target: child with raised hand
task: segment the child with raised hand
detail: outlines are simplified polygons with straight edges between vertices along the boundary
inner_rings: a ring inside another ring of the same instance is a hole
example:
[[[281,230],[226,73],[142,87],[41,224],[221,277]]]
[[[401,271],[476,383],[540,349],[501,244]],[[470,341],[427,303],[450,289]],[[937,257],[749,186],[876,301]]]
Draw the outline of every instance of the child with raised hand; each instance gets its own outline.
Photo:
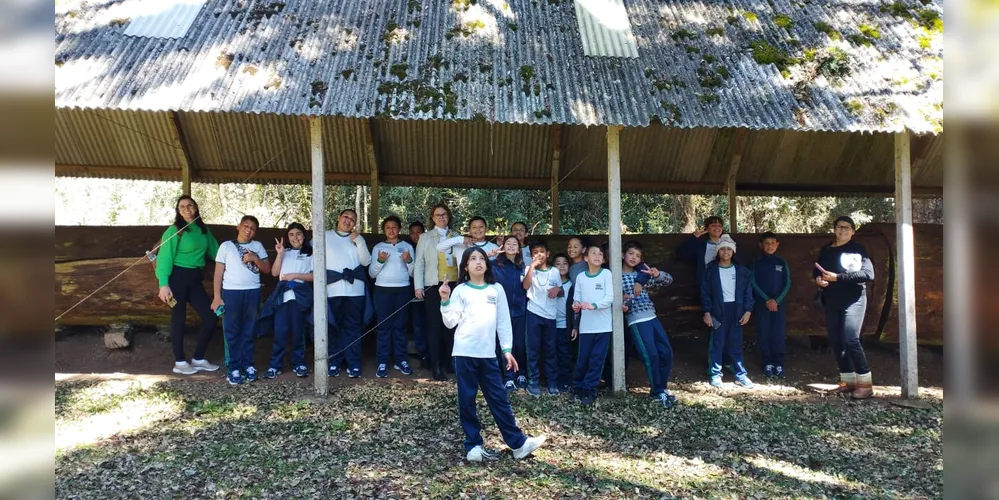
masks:
[[[624,301],[627,308],[625,322],[645,366],[650,384],[650,396],[667,408],[672,408],[676,400],[674,396],[668,392],[667,386],[673,363],[673,352],[666,332],[657,317],[655,308],[647,293],[647,289],[671,285],[673,280],[672,276],[642,262],[643,247],[636,241],[627,241],[624,246],[622,281]],[[638,287],[638,279],[642,276],[648,277],[644,287]]]
[[[224,306],[223,327],[228,354],[227,379],[231,386],[257,380],[257,374],[253,361],[256,322],[261,299],[260,274],[270,272],[271,268],[264,245],[253,239],[259,226],[258,220],[250,214],[242,217],[237,229],[237,239],[222,242],[217,253],[214,280],[214,299],[210,308],[218,314],[218,308]]]
[[[476,215],[469,220],[469,235],[458,235],[451,238],[443,239],[438,244],[436,248],[440,252],[447,252],[450,248],[455,255],[462,255],[465,249],[474,246],[482,248],[491,259],[502,253],[499,245],[486,239],[486,232],[487,228],[485,218]]]
[[[377,361],[376,377],[385,379],[388,375],[388,365],[390,356],[394,362],[394,368],[404,375],[411,375],[413,371],[408,362],[408,353],[406,337],[406,326],[408,319],[408,304],[412,298],[412,291],[408,283],[413,273],[415,250],[408,242],[400,240],[401,220],[395,216],[388,216],[382,222],[382,231],[387,239],[374,246],[372,253],[376,258],[369,267],[369,275],[375,280],[374,293],[374,305],[378,320],[376,357]]]
[[[609,344],[612,330],[612,320],[611,309],[613,302],[613,295],[611,271],[602,267],[605,259],[603,250],[598,246],[591,246],[586,249],[585,258],[588,268],[576,278],[572,308],[577,316],[577,322],[572,334],[572,339],[579,338],[579,347],[574,382],[576,397],[583,405],[592,405],[596,397],[596,388],[599,383]]]
[[[263,378],[273,379],[281,374],[284,363],[284,356],[289,339],[292,345],[291,356],[291,365],[297,377],[307,377],[309,372],[306,362],[306,331],[313,293],[313,250],[311,244],[305,240],[305,227],[299,223],[291,223],[286,233],[290,247],[284,247],[284,238],[275,241],[276,256],[270,273],[279,280],[277,286],[265,305],[265,309],[273,308],[274,338],[270,365]]]
[[[567,309],[566,304],[571,290],[572,282],[569,278],[570,259],[566,253],[556,253],[554,260],[554,266],[558,271],[560,276],[562,293],[556,297],[557,307],[556,323],[557,347],[557,358],[558,374],[556,380],[558,392],[568,392],[572,381],[572,364],[571,353],[572,339],[569,332],[567,317]]]
[[[517,362],[511,353],[513,341],[509,310],[502,285],[496,283],[488,256],[482,248],[470,247],[463,252],[461,260],[464,264],[459,270],[459,283],[452,292],[446,281],[439,286],[443,324],[448,328],[456,328],[452,354],[455,364],[460,422],[466,437],[464,444],[466,460],[474,462],[499,459],[497,452],[484,448],[475,401],[480,387],[504,441],[512,449],[514,459],[524,459],[545,442],[545,436],[527,437],[518,427],[502,381],[499,363],[495,353],[497,337],[508,370],[518,370]]]
[[[558,270],[548,266],[549,254],[546,241],[535,240],[530,243],[532,260],[526,271],[522,284],[527,294],[527,327],[528,393],[534,396],[541,396],[539,363],[543,362],[547,379],[547,392],[551,395],[559,394],[557,379],[558,368],[556,351],[558,342],[556,330],[556,320],[558,305],[557,297],[564,292],[561,287],[561,278]]]
[[[719,240],[717,246],[717,257],[705,269],[701,284],[701,300],[705,324],[712,329],[709,345],[710,383],[713,387],[722,387],[722,359],[723,353],[728,355],[734,364],[735,384],[750,389],[753,385],[748,376],[743,363],[742,344],[742,326],[749,322],[753,305],[753,296],[751,284],[751,273],[749,269],[733,261],[736,251],[736,244],[729,235],[723,235]]]

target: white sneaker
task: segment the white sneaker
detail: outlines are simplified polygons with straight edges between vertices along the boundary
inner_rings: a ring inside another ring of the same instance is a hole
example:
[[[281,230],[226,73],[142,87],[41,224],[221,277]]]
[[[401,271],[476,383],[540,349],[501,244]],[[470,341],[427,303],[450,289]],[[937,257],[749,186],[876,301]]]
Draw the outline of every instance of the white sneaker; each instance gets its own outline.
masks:
[[[500,459],[499,454],[498,454],[479,445],[477,445],[466,454],[466,460],[470,462],[495,461]]]
[[[197,373],[198,369],[192,366],[186,361],[179,362],[175,362],[172,372],[178,374],[189,375]]]
[[[529,437],[520,448],[513,450],[513,457],[518,460],[526,458],[530,455],[545,442],[546,438],[543,434],[542,436]]]
[[[217,365],[211,363],[205,359],[192,359],[190,364],[194,368],[199,371],[213,372],[218,370],[220,367]]]

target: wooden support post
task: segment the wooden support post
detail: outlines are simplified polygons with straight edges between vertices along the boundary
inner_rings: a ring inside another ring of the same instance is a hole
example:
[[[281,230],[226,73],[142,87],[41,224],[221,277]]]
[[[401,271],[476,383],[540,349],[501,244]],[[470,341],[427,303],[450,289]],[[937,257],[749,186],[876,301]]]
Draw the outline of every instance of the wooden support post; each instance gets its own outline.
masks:
[[[726,190],[728,195],[729,209],[729,232],[733,234],[738,233],[738,215],[737,192],[736,186],[738,173],[745,143],[746,129],[739,129],[736,133],[730,156],[730,161],[728,174],[726,180]]]
[[[915,304],[915,283],[914,268],[915,262],[912,220],[911,168],[910,155],[910,137],[907,132],[895,133],[894,147],[895,195],[896,237],[897,286],[900,351],[901,385],[902,397],[906,399],[918,399],[917,344]]]
[[[560,234],[560,227],[559,190],[560,170],[562,135],[562,127],[556,124],[553,128],[553,136],[552,140],[553,148],[552,173],[551,180],[551,234]]]
[[[375,149],[375,145],[370,120],[364,120],[365,145],[366,153],[370,174],[370,204],[368,212],[368,231],[376,234],[380,231],[379,218],[379,171]]]
[[[324,155],[322,137],[322,123],[320,117],[309,117],[311,150],[313,199],[312,212],[313,245],[314,291],[314,379],[315,389],[318,395],[325,397],[328,393],[328,336],[326,280],[325,212],[324,214],[325,199]]]
[[[977,377],[980,354],[975,351],[977,343],[981,340],[976,338],[977,326],[975,319],[975,281],[986,278],[973,276],[974,254],[972,250],[975,237],[973,231],[980,229],[972,222],[976,200],[970,183],[967,153],[969,149],[964,124],[958,121],[948,131],[947,146],[945,150],[944,195],[946,202],[946,222],[943,226],[944,239],[947,243],[944,264],[948,274],[948,282],[958,286],[946,285],[946,301],[947,313],[944,318],[944,330],[947,336],[948,362],[947,382],[948,386],[948,403],[957,410],[957,418],[967,417],[979,400]]]
[[[608,126],[607,131],[607,156],[609,216],[609,261],[613,285],[612,324],[613,328],[612,339],[612,376],[611,387],[614,392],[621,393],[626,392],[625,367],[625,346],[622,282],[621,183],[620,171],[619,129],[615,126]]]
[[[181,173],[182,191],[184,195],[191,195],[191,186],[192,172],[195,167],[192,155],[182,128],[178,112],[172,110],[171,116],[176,132],[176,136],[183,154],[184,160]]]

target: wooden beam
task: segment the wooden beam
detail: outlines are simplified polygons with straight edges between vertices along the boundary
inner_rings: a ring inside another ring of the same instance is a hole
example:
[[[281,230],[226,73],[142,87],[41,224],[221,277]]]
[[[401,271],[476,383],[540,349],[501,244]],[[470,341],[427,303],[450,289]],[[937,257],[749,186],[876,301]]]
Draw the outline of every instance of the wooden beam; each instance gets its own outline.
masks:
[[[326,278],[325,213],[325,190],[324,157],[321,119],[317,117],[309,117],[313,200],[312,208],[313,250],[314,284],[313,310],[314,318],[314,383],[317,394],[325,397],[328,393],[328,336]]]
[[[609,216],[609,262],[612,276],[613,290],[612,321],[613,330],[611,343],[612,351],[612,374],[611,389],[618,394],[626,392],[625,368],[624,327],[622,276],[621,191],[619,137],[620,131],[617,126],[608,126],[607,131],[607,157]]]
[[[738,233],[738,216],[737,191],[736,186],[738,173],[741,163],[742,156],[745,144],[746,132],[745,128],[738,129],[731,149],[730,156],[729,167],[725,185],[728,196],[729,206],[729,232],[733,234]]]
[[[196,170],[196,166],[183,130],[179,116],[179,112],[171,111],[171,117],[175,128],[176,136],[182,150],[185,161],[182,167],[181,179],[182,185],[182,192],[187,195],[191,195],[191,184],[192,174]]]
[[[560,234],[560,224],[559,193],[560,169],[562,141],[562,125],[554,125],[553,130],[552,144],[553,150],[552,170],[551,183],[551,234]]]
[[[370,120],[364,120],[363,128],[366,154],[370,175],[370,205],[368,215],[368,231],[376,234],[380,231],[379,218],[379,170],[376,152],[376,147]]]
[[[157,168],[83,165],[63,164],[55,164],[55,175],[62,177],[100,177],[115,178],[119,177],[164,180],[180,180],[183,166],[179,165],[174,168]]]
[[[895,134],[894,149],[896,238],[897,286],[900,353],[901,383],[902,398],[913,399],[918,398],[917,349],[915,298],[915,256],[913,236],[911,183],[910,138],[907,132]]]

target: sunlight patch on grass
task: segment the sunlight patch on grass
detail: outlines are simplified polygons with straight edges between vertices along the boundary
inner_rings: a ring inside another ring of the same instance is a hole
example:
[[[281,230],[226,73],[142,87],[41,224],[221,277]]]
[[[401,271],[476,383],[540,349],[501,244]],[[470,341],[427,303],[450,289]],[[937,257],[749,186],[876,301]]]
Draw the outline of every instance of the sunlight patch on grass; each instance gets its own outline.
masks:
[[[863,486],[836,475],[832,475],[824,472],[810,469],[785,461],[757,455],[757,456],[746,457],[746,461],[759,468],[768,470],[777,474],[802,481],[813,483],[821,483],[826,485],[837,486],[844,488],[857,489],[863,489]]]

